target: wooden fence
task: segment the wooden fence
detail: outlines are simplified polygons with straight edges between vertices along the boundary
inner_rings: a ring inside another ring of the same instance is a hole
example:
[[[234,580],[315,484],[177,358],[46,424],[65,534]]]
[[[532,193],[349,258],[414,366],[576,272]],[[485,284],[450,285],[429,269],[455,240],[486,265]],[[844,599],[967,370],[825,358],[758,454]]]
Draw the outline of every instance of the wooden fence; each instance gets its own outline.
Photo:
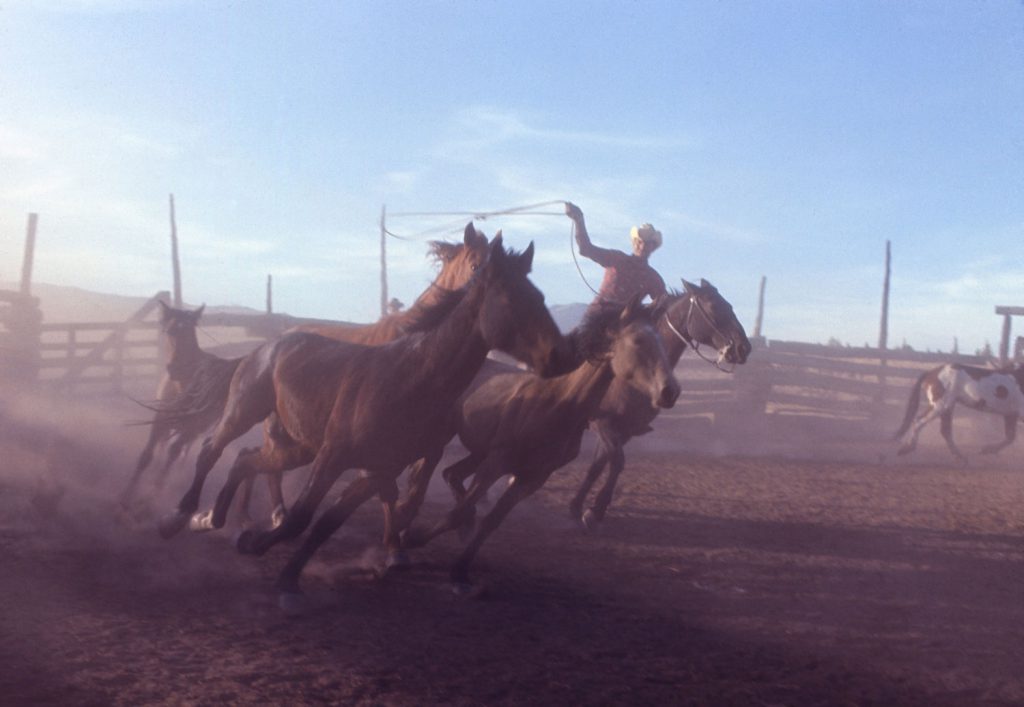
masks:
[[[163,372],[165,363],[160,334],[158,300],[169,302],[170,294],[161,291],[122,322],[43,323],[40,327],[35,359],[39,377],[33,381],[50,390],[84,395],[126,391],[151,394]],[[200,328],[214,343],[202,346],[205,350],[224,356],[240,355],[300,323],[325,321],[299,318],[276,314],[237,314],[210,312],[203,315]],[[218,343],[216,335],[225,336],[225,341]]]

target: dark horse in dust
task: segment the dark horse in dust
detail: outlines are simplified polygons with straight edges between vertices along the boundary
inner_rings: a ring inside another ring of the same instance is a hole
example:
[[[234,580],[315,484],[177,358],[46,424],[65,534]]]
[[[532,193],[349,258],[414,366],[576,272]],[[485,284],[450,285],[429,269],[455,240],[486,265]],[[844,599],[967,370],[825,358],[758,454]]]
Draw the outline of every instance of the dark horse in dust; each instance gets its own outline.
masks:
[[[660,408],[672,407],[680,391],[660,338],[654,328],[651,311],[635,301],[624,309],[611,305],[591,314],[572,335],[575,350],[585,361],[570,373],[545,379],[526,372],[507,373],[489,379],[466,398],[460,409],[458,436],[470,454],[442,472],[457,499],[454,509],[428,531],[413,527],[405,536],[406,547],[417,547],[448,530],[472,526],[476,504],[499,477],[510,474],[511,480],[498,500],[476,526],[467,545],[452,569],[451,578],[457,591],[467,591],[470,586],[468,572],[470,564],[485,541],[517,503],[539,489],[555,471],[572,461],[579,453],[583,433],[614,381],[633,389],[647,404]],[[467,492],[463,483],[471,474],[473,479]]]
[[[986,454],[996,453],[1014,441],[1018,422],[1024,415],[1024,366],[1020,365],[1008,370],[991,369],[958,364],[945,364],[922,373],[913,386],[903,421],[894,438],[905,438],[897,454],[907,454],[914,450],[921,430],[938,416],[941,433],[951,453],[962,462],[966,462],[966,458],[957,447],[952,437],[952,416],[957,403],[973,409],[1003,416],[1005,440],[984,447],[982,452]],[[927,399],[927,407],[915,421],[922,394]]]
[[[162,383],[149,441],[140,458],[131,484],[125,495],[127,500],[144,467],[149,464],[155,440],[174,436],[164,473],[181,451],[214,426],[223,414],[233,377],[243,358],[223,359],[199,350],[194,331],[203,308],[196,312],[183,312],[164,307],[164,318],[171,320],[163,327],[171,342],[171,353],[168,373],[174,384]],[[462,242],[430,241],[428,255],[440,264],[440,272],[408,310],[388,315],[369,325],[329,324],[306,324],[295,327],[292,331],[306,331],[333,339],[371,345],[386,343],[404,334],[407,327],[418,321],[449,292],[463,287],[484,264],[489,253],[489,240],[470,225],[464,230]],[[274,523],[280,522],[285,511],[280,475],[270,475],[268,479]],[[248,525],[252,484],[247,482],[241,507],[242,516]]]
[[[570,506],[570,514],[586,528],[592,528],[603,519],[611,502],[617,480],[625,465],[624,447],[630,439],[651,431],[651,424],[662,409],[624,380],[617,378],[610,385],[591,422],[591,427],[598,437],[594,458]],[[675,292],[665,296],[656,325],[670,363],[674,367],[685,350],[690,347],[699,354],[701,344],[714,348],[718,353],[715,363],[720,369],[723,363],[733,366],[745,363],[751,351],[751,345],[730,304],[711,283],[702,279],[699,286],[683,279],[684,293]],[[606,465],[609,469],[607,478],[592,507],[583,512],[583,505],[590,490]]]
[[[408,465],[421,459],[438,460],[454,431],[456,402],[484,363],[489,349],[503,350],[543,373],[556,372],[568,355],[565,342],[544,303],[543,295],[528,279],[533,257],[532,243],[522,255],[505,249],[500,236],[495,237],[485,264],[465,288],[448,294],[426,314],[417,331],[377,347],[337,341],[306,332],[294,332],[248,355],[236,371],[223,417],[199,454],[194,482],[162,529],[168,535],[183,527],[197,508],[204,479],[228,443],[273,414],[273,423],[265,425],[263,448],[240,452],[209,516],[212,527],[223,527],[232,497],[241,481],[258,473],[278,472],[312,463],[311,473],[303,490],[281,524],[269,531],[242,533],[238,549],[260,555],[278,542],[299,536],[310,524],[322,499],[345,470],[358,468],[368,471],[350,482],[338,499],[319,518],[277,580],[285,601],[298,592],[300,572],[314,552],[366,499],[377,494],[393,503],[397,495],[396,478]],[[386,513],[385,526],[393,520]]]
[[[174,403],[190,388],[208,380],[230,375],[240,359],[224,359],[201,349],[198,343],[196,331],[205,306],[190,311],[171,307],[159,299],[160,308],[160,331],[164,335],[168,348],[168,362],[157,389],[156,413],[149,425],[148,438],[139,456],[129,482],[120,497],[121,504],[126,507],[133,501],[142,474],[151,463],[158,449],[166,446],[166,452],[155,484],[157,489],[162,488],[170,468],[195,439],[213,425],[219,416],[219,411],[215,410],[182,418],[174,412]]]

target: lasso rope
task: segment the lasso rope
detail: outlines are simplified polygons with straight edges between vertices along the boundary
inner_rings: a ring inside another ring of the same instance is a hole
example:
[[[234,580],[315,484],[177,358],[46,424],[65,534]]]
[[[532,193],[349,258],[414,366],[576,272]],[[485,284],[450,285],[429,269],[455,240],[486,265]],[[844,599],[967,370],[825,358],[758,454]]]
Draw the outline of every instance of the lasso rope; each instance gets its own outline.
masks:
[[[448,234],[458,232],[464,225],[463,218],[469,217],[474,220],[486,220],[492,217],[509,215],[514,216],[566,216],[565,212],[539,211],[543,208],[556,205],[566,206],[569,202],[561,199],[542,202],[492,211],[480,212],[395,212],[389,215],[397,217],[430,217],[434,216],[461,217],[459,221],[450,221],[438,226],[424,230],[410,236],[401,235],[384,228],[384,234],[402,241],[415,241],[429,235]],[[576,227],[573,221],[570,230],[570,250],[574,264],[581,279],[588,289],[597,296],[599,292],[589,282],[584,274],[579,262],[574,245],[576,238]]]

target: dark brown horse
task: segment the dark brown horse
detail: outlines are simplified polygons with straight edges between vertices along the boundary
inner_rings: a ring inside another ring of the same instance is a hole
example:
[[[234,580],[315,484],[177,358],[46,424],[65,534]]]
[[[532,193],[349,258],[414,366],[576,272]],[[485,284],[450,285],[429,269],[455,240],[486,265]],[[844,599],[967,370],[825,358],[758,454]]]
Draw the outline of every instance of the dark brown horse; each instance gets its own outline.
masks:
[[[484,542],[517,503],[539,489],[554,472],[577,457],[583,434],[614,380],[634,390],[647,404],[659,408],[672,407],[680,391],[649,311],[634,301],[623,310],[612,307],[596,311],[572,336],[585,362],[569,374],[544,379],[523,371],[493,377],[466,398],[460,411],[458,436],[470,454],[442,472],[457,498],[455,508],[429,530],[413,528],[404,536],[407,547],[417,547],[446,531],[472,524],[475,506],[487,489],[502,475],[512,474],[511,482],[488,513],[481,520],[452,570],[451,579],[459,591],[469,588],[468,568]],[[474,478],[467,492],[463,483],[471,474]]]
[[[592,528],[603,519],[611,501],[618,478],[625,465],[624,447],[630,439],[648,432],[660,409],[630,386],[616,379],[610,386],[591,424],[598,438],[594,458],[570,506],[570,514],[587,528]],[[701,343],[718,351],[716,363],[720,368],[722,363],[733,365],[745,363],[751,350],[751,345],[731,306],[711,283],[702,279],[699,286],[683,279],[684,293],[673,293],[667,296],[662,307],[663,315],[658,319],[657,328],[673,368],[687,347],[693,348],[699,355]],[[591,488],[606,465],[609,469],[608,476],[592,507],[583,513],[583,505]]]
[[[162,529],[169,535],[184,525],[197,507],[204,479],[227,444],[275,412],[274,423],[265,427],[264,444],[259,451],[247,450],[238,455],[209,519],[212,527],[223,527],[232,496],[242,480],[260,472],[279,472],[313,462],[307,484],[283,523],[270,531],[242,533],[239,550],[261,554],[278,542],[298,536],[306,529],[323,497],[346,469],[363,468],[368,472],[352,481],[334,505],[322,514],[303,544],[282,572],[277,586],[287,594],[298,592],[298,577],[309,558],[358,506],[374,494],[396,495],[395,478],[410,464],[421,459],[439,458],[455,424],[455,403],[480,369],[489,350],[500,349],[546,373],[555,369],[565,357],[565,343],[544,303],[543,296],[528,279],[533,257],[533,244],[522,254],[506,251],[499,236],[493,239],[486,264],[464,289],[452,292],[426,313],[419,330],[385,345],[373,347],[337,341],[305,332],[293,332],[249,355],[237,370],[223,417],[199,455],[194,482]]]
[[[134,500],[136,489],[143,473],[153,460],[155,451],[166,446],[166,453],[156,481],[156,489],[161,488],[172,465],[200,434],[209,428],[217,420],[213,415],[197,416],[181,421],[170,409],[173,401],[198,380],[232,370],[237,360],[228,361],[201,349],[198,343],[196,331],[205,306],[193,311],[173,308],[159,299],[160,309],[160,329],[168,348],[168,362],[157,389],[156,414],[150,424],[148,438],[140,454],[129,482],[120,498],[122,506],[127,506]]]
[[[464,231],[462,243],[431,241],[428,254],[441,266],[438,275],[407,311],[389,315],[370,325],[323,324],[300,325],[292,330],[315,333],[332,339],[374,345],[388,342],[400,336],[406,327],[417,321],[447,293],[463,287],[486,261],[489,251],[488,238],[469,224]],[[152,428],[167,436],[175,435],[170,450],[179,454],[181,449],[212,428],[222,416],[233,377],[243,358],[224,360],[200,351],[204,363],[185,385],[180,385],[173,395],[162,398]],[[273,523],[279,523],[285,513],[280,477],[272,475],[268,480],[273,511]],[[247,482],[241,506],[242,517],[248,522],[252,484]]]

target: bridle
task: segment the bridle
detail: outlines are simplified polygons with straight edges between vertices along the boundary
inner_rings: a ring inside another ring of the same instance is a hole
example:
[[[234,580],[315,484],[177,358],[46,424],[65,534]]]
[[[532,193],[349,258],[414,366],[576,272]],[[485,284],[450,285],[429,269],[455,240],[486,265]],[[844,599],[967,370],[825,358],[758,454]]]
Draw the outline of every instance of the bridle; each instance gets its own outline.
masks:
[[[725,335],[710,316],[698,305],[697,309],[711,329],[723,339],[729,342],[719,353],[718,359],[714,360],[704,355],[700,350],[700,343],[685,335],[678,330],[672,322],[667,307],[665,313],[665,320],[670,330],[686,345],[693,349],[696,355],[725,373],[733,373],[737,365],[733,362],[731,368],[722,367],[722,362],[734,345],[732,338]],[[687,293],[688,301],[688,307],[687,314],[684,320],[684,329],[688,332],[690,328],[690,323],[694,309],[695,297],[692,293]]]

